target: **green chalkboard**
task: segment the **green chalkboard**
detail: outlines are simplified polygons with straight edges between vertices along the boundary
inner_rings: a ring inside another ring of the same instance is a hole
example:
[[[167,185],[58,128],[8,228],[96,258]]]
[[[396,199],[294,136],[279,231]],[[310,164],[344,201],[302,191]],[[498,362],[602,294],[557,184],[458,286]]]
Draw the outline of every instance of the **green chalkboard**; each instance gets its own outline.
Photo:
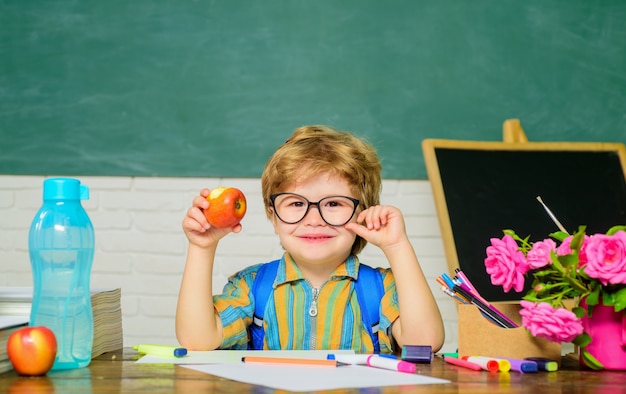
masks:
[[[396,0],[334,0],[196,1],[120,0],[92,1],[63,0],[0,0],[0,174],[66,174],[85,175],[259,177],[269,155],[301,124],[325,124],[366,137],[379,149],[385,178],[426,179],[426,173],[420,145],[424,138],[468,139],[498,142],[502,137],[502,121],[519,117],[531,141],[593,141],[626,142],[626,22],[626,2],[621,0],[591,1],[448,0],[432,1]]]

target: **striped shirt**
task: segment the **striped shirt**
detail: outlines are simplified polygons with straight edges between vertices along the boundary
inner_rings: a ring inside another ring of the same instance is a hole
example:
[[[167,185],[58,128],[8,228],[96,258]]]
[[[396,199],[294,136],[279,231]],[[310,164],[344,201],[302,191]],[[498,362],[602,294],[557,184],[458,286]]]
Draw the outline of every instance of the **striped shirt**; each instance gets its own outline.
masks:
[[[329,280],[318,289],[314,289],[291,258],[289,254],[285,253],[279,264],[273,292],[269,296],[264,315],[264,349],[281,350],[352,349],[359,353],[372,353],[374,349],[372,341],[363,322],[354,283],[358,273],[359,259],[352,255],[334,271]],[[261,263],[247,268],[231,276],[221,295],[213,296],[215,307],[221,319],[223,327],[223,336],[220,349],[248,349],[248,326],[252,324],[254,309],[254,298],[251,294],[252,285]],[[382,275],[385,292],[379,310],[380,317],[378,334],[381,353],[390,353],[395,350],[392,346],[391,325],[400,315],[394,278],[390,269],[377,268]],[[316,306],[317,315],[312,317],[309,312],[312,306]]]

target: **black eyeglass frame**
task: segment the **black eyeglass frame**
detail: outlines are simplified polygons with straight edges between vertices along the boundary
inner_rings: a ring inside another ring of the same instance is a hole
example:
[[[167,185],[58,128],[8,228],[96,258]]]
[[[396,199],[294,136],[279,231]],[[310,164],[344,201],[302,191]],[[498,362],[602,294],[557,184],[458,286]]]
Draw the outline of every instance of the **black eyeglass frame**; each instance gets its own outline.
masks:
[[[355,198],[347,196],[337,195],[328,196],[323,198],[316,202],[309,201],[306,197],[295,193],[286,192],[282,192],[273,194],[269,197],[271,206],[276,217],[284,223],[289,224],[294,224],[298,223],[304,219],[307,215],[311,206],[316,206],[321,217],[324,222],[329,225],[335,227],[339,227],[344,225],[348,223],[354,216],[358,207],[361,203],[361,201]],[[352,214],[350,216],[344,223],[340,224],[332,224],[327,221],[324,217],[319,205],[323,201],[331,198],[335,198],[337,197],[346,198],[351,201],[352,201],[354,205]],[[296,196],[301,198],[307,202],[307,206],[302,217],[298,220],[293,222],[289,222],[280,217],[275,206],[275,199],[282,195],[291,195]]]

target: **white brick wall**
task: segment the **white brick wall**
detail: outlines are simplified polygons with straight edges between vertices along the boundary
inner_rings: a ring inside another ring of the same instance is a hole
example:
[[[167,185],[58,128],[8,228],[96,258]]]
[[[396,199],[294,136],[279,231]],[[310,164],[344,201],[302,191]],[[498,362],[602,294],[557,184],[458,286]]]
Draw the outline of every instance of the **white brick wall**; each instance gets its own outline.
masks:
[[[259,179],[187,178],[79,177],[91,189],[91,200],[82,202],[94,225],[96,237],[96,250],[92,273],[92,287],[121,287],[125,347],[140,343],[176,344],[174,321],[177,295],[185,260],[186,240],[180,224],[193,198],[202,187],[232,186],[240,188],[246,195],[248,202],[248,211],[243,221],[243,231],[238,234],[231,234],[221,241],[216,260],[213,288],[221,289],[229,275],[251,264],[268,261],[281,256],[282,250],[264,213]],[[457,317],[455,304],[439,290],[435,278],[447,269],[436,213],[429,183],[424,180],[384,180],[382,203],[398,206],[405,215],[407,230],[443,315],[446,331],[445,351],[455,351],[457,339]],[[0,176],[0,286],[32,286],[32,280],[27,247],[28,229],[41,203],[43,176]],[[363,261],[374,266],[388,266],[378,248],[367,246],[361,256]]]

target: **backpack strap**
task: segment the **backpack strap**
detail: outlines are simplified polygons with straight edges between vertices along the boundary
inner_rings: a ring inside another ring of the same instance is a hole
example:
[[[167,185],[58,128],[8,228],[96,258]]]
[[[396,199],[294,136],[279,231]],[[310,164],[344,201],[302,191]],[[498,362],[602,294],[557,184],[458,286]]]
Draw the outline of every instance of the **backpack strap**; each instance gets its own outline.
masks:
[[[275,260],[264,264],[258,270],[253,283],[252,292],[255,302],[255,308],[253,316],[253,321],[249,328],[250,330],[250,340],[248,348],[251,350],[263,350],[264,330],[263,321],[264,311],[270,294],[273,290],[273,284],[276,277],[278,267],[280,260]]]
[[[384,286],[382,276],[378,270],[365,264],[359,264],[359,273],[355,285],[358,300],[362,313],[362,318],[374,345],[374,353],[380,353],[380,347],[378,338],[379,324],[379,313],[380,303],[384,295]]]

